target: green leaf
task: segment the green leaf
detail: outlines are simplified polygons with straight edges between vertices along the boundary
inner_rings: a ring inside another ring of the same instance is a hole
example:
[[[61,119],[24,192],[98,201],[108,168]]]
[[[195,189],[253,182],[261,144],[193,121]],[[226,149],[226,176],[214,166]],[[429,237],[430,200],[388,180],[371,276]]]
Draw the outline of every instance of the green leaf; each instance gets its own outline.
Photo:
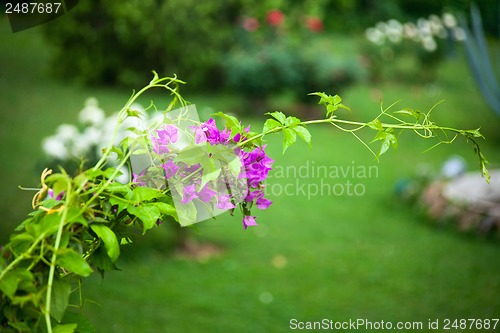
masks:
[[[106,188],[107,191],[114,193],[122,193],[126,194],[130,192],[131,192],[130,186],[116,182],[111,182]]]
[[[195,206],[193,202],[192,201],[182,205],[178,205],[179,210],[177,212],[181,226],[186,226],[195,223],[197,215],[197,211]]]
[[[89,179],[86,173],[82,173],[78,175],[74,178],[74,180],[75,184],[79,187],[81,188],[87,183]]]
[[[322,105],[331,104],[331,96],[330,96],[323,92],[314,92],[316,93],[311,93],[307,95],[313,95],[321,97],[318,103],[318,104]]]
[[[422,112],[417,110],[409,109],[404,109],[396,111],[392,112],[395,114],[400,114],[413,117],[417,120],[419,120],[421,116]]]
[[[401,110],[392,112],[395,114],[400,114],[410,116],[414,116],[414,112],[412,112],[412,110],[403,109]]]
[[[53,328],[53,333],[72,333],[76,332],[76,329],[78,325],[79,324],[73,323],[69,324],[66,324],[58,325]]]
[[[329,95],[323,92],[314,92],[316,93],[311,93],[308,95],[315,95],[320,97],[320,102],[319,100],[318,104],[323,105],[331,104],[334,105],[340,104],[342,100],[340,96],[338,95]]]
[[[71,284],[67,281],[56,277],[53,281],[51,299],[51,303],[50,312],[51,316],[55,318],[59,322],[61,322],[66,310],[69,303],[69,299],[71,292]],[[75,326],[76,329],[76,323]]]
[[[117,157],[117,160],[121,160],[123,159],[125,154],[124,153],[121,149],[115,146],[111,146],[113,147],[109,150],[111,151],[109,152],[116,153]],[[105,153],[107,148],[104,148],[102,152],[103,153]]]
[[[61,218],[60,214],[55,213],[53,214],[47,214],[41,219],[40,224],[40,229],[48,235],[54,234],[58,232],[59,225],[61,222]]]
[[[378,141],[382,141],[381,149],[380,150],[377,156],[379,157],[380,156],[386,152],[391,146],[395,149],[397,148],[397,139],[395,135],[394,134],[392,129],[388,129],[384,131],[379,131],[375,137],[372,141],[373,142]]]
[[[9,321],[9,326],[13,327],[13,328],[17,329],[18,332],[32,332],[30,326],[23,322],[12,322],[12,321],[16,319],[10,319],[8,320],[12,320],[10,323]],[[17,331],[6,331],[9,333],[11,333],[16,332]],[[14,316],[13,314],[12,316]]]
[[[221,145],[216,145],[211,147],[212,158],[218,159],[224,163],[218,163],[217,168],[220,168],[221,164],[223,165],[227,164],[229,167],[233,175],[238,176],[241,170],[241,162],[236,153],[234,149],[227,146]]]
[[[382,124],[378,118],[367,123],[366,125],[372,129],[380,131],[383,131],[383,127]]]
[[[235,156],[235,158],[234,158],[228,163],[227,164],[233,176],[234,176],[237,178],[241,172],[242,168],[242,164],[240,159]]]
[[[54,192],[54,193],[58,194],[64,191],[66,191],[70,182],[69,178],[67,175],[60,173],[56,173],[47,177],[45,181],[51,187]]]
[[[116,169],[112,167],[108,167],[110,168],[105,168],[107,169],[102,171],[102,176],[106,179],[112,178],[110,177],[115,173]]]
[[[163,202],[157,202],[153,204],[158,208],[162,215],[166,215],[174,217],[177,221],[178,219],[177,212],[174,206],[171,205]]]
[[[143,114],[140,112],[141,111],[135,110],[128,108],[127,111],[127,117],[134,117],[141,118],[139,117]]]
[[[193,165],[198,164],[201,159],[207,158],[207,150],[205,147],[195,146],[193,148],[187,149],[182,150],[176,157],[173,162],[183,162],[187,164],[188,165]]]
[[[151,204],[146,204],[136,207],[132,206],[127,209],[128,212],[133,215],[140,219],[143,224],[143,233],[152,228],[161,217],[160,209],[153,203]]]
[[[296,132],[293,130],[288,128],[284,128],[286,129],[283,129],[284,136],[283,147],[283,154],[285,153],[286,149],[292,145],[296,140]]]
[[[140,149],[140,148],[138,149],[134,149],[134,152],[133,150],[132,155],[145,155],[149,154],[150,150],[145,148]]]
[[[94,266],[95,266],[103,278],[104,276],[104,272],[110,270],[117,269],[107,253],[105,247],[101,246],[100,246],[93,252],[89,259]]]
[[[229,115],[226,114],[222,112],[218,112],[211,115],[219,117],[225,120],[225,127],[226,127],[231,130],[234,130],[233,133],[241,132],[242,131],[242,127],[240,122],[236,117]]]
[[[308,129],[303,126],[296,126],[292,128],[295,133],[311,147],[312,147],[312,137]]]
[[[68,210],[67,216],[67,220],[70,226],[71,225],[77,223],[87,226],[88,225],[87,221],[82,214],[83,212],[78,208],[74,207],[70,207]]]
[[[111,205],[119,207],[117,209],[117,213],[119,213],[131,206],[134,204],[129,201],[129,200],[116,196],[112,196],[108,198]]]
[[[343,108],[349,110],[351,110],[349,108],[341,103],[342,102],[342,98],[338,95],[334,95],[334,96],[319,92],[315,92],[317,93],[312,93],[308,95],[315,95],[320,97],[320,102],[319,100],[318,104],[325,105],[327,110],[326,115],[328,117],[333,116],[334,112],[339,108]]]
[[[220,166],[221,166],[220,162],[216,159],[212,157],[210,157],[200,160],[200,164],[202,168],[202,181],[199,188],[203,188],[209,181],[216,180],[220,174],[221,170]]]
[[[118,258],[120,254],[120,250],[118,241],[116,236],[114,232],[107,226],[102,224],[93,223],[89,226],[103,242],[107,253],[111,261],[115,262]]]
[[[262,132],[265,133],[269,132],[269,131],[281,126],[283,125],[279,123],[279,122],[274,119],[270,119],[272,118],[268,119],[267,119],[263,126],[263,128]]]
[[[265,114],[271,116],[277,120],[282,124],[285,124],[286,118],[286,117],[283,113],[279,111],[274,111],[276,112],[269,112]]]
[[[66,323],[76,323],[77,325],[77,332],[80,333],[95,333],[95,329],[86,317],[80,313],[78,313],[71,311],[67,311],[65,317],[64,315],[63,322]]]
[[[285,121],[285,125],[290,126],[288,125],[299,124],[301,123],[300,119],[296,118],[298,117],[288,116]]]
[[[0,290],[11,299],[13,298],[17,290],[20,283],[25,280],[32,281],[33,275],[27,269],[21,268],[17,268],[7,272],[0,281]]]
[[[89,179],[94,179],[103,175],[103,171],[100,169],[95,169],[91,168],[91,169],[86,170],[85,173]]]
[[[66,270],[85,277],[90,275],[93,271],[87,261],[83,259],[83,258],[80,254],[73,250],[68,248],[62,248],[59,252],[57,259],[57,264]]]
[[[132,192],[127,195],[126,198],[127,199],[131,201],[135,204],[139,204],[141,202],[148,201],[157,198],[162,197],[164,194],[157,190],[152,188],[140,186],[138,186],[132,190]]]
[[[25,232],[25,233],[16,234],[11,237],[10,243],[9,247],[16,252],[20,253],[26,251],[32,244],[34,240],[38,235],[34,235]]]
[[[333,115],[334,113],[338,108],[338,106],[332,104],[328,104],[326,107],[327,111],[326,116],[328,117]]]

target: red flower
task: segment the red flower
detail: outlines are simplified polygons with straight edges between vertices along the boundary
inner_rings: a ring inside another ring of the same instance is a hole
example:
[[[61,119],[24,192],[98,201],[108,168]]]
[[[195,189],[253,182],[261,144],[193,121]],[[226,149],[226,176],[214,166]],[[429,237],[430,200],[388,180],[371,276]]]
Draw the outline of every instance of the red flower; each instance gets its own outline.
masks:
[[[266,18],[268,23],[272,26],[279,26],[282,24],[285,17],[283,13],[281,11],[277,10],[272,10],[270,11],[269,11]]]
[[[306,24],[309,30],[313,32],[319,32],[323,30],[323,22],[319,18],[311,16],[306,19]]]
[[[252,32],[258,29],[259,27],[259,23],[257,19],[252,17],[249,17],[244,19],[242,25],[243,29],[244,29],[249,32]]]

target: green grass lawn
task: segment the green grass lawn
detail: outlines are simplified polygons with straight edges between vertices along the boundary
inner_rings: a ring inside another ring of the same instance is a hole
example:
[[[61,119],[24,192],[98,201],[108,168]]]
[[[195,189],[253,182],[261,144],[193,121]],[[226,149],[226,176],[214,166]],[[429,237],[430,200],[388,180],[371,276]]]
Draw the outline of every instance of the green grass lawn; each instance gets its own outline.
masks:
[[[199,232],[191,233],[198,242],[216,245],[222,251],[216,256],[200,261],[173,255],[171,249],[172,229],[165,225],[154,229],[134,246],[125,247],[116,271],[108,273],[103,281],[97,274],[86,281],[84,296],[100,305],[85,307],[98,332],[288,332],[290,320],[309,321],[328,319],[338,321],[365,319],[372,321],[422,321],[425,328],[429,319],[500,318],[500,250],[498,241],[459,233],[452,229],[433,226],[411,208],[402,204],[394,194],[394,184],[401,178],[411,176],[417,165],[424,163],[436,169],[452,154],[462,155],[470,164],[471,170],[476,168],[472,148],[463,141],[422,154],[431,144],[410,135],[402,135],[398,152],[388,152],[378,164],[366,149],[350,136],[327,127],[311,128],[313,136],[313,150],[301,142],[282,155],[279,137],[270,137],[268,149],[275,162],[275,170],[269,183],[270,197],[274,203],[267,211],[256,211],[260,227],[243,230],[240,216],[223,215],[199,225]],[[46,62],[49,52],[34,29],[12,35],[5,21],[0,24],[0,127],[0,167],[3,183],[0,199],[0,243],[5,242],[10,232],[29,211],[32,193],[18,190],[19,185],[36,186],[39,172],[35,165],[42,158],[40,140],[63,122],[76,122],[77,114],[87,97],[96,96],[104,109],[110,112],[120,109],[131,91],[94,87],[82,87],[53,80],[47,74]],[[485,154],[494,165],[499,165],[498,145],[500,122],[484,104],[463,62],[456,60],[443,63],[437,84],[431,86],[384,84],[377,87],[358,85],[348,89],[343,94],[345,103],[353,109],[351,118],[368,120],[376,116],[380,95],[386,105],[401,99],[400,104],[425,111],[441,100],[446,100],[435,111],[436,120],[458,127],[481,127],[489,139],[483,143]],[[371,177],[326,177],[323,182],[336,187],[338,193],[314,193],[315,185],[320,188],[322,178],[278,174],[279,169],[298,169],[306,164],[315,166],[377,168]],[[238,109],[239,99],[223,93],[219,96],[198,94],[186,97],[201,109],[205,107],[227,111]],[[357,186],[362,195],[337,195],[342,187],[347,192],[346,181]],[[247,118],[256,127],[262,119]],[[302,184],[311,191],[300,190]]]

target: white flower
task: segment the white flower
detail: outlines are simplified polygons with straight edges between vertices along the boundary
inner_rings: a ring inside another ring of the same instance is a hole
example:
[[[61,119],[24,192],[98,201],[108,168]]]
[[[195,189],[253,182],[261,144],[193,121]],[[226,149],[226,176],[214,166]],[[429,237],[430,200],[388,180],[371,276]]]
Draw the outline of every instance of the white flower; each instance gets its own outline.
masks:
[[[392,19],[388,21],[388,25],[389,29],[396,30],[400,32],[402,32],[403,28],[403,25],[398,21],[394,19]]]
[[[64,160],[69,156],[68,150],[63,141],[57,137],[55,136],[51,136],[46,138],[42,141],[42,148],[48,157]]]
[[[453,28],[457,26],[457,21],[453,14],[449,13],[443,13],[442,18],[443,23],[446,27],[451,28]]]
[[[376,28],[383,34],[385,34],[387,30],[387,24],[384,22],[379,22],[376,24]]]
[[[98,101],[92,97],[87,99],[85,103],[85,107],[80,111],[79,116],[79,121],[84,124],[90,124],[95,126],[102,124],[105,118],[105,114],[103,110],[98,107]]]
[[[71,140],[75,137],[79,135],[79,132],[76,126],[69,124],[62,124],[57,127],[56,132],[56,136],[60,139],[65,142],[67,142]]]
[[[383,45],[384,43],[385,35],[379,29],[375,28],[368,28],[365,32],[366,38],[371,42],[378,45]]]
[[[72,155],[79,158],[84,157],[88,155],[92,147],[97,146],[95,145],[100,145],[102,137],[102,131],[94,127],[88,127],[77,137],[75,137],[72,143],[71,151]]]
[[[410,22],[409,23],[405,23],[403,26],[403,32],[406,37],[411,39],[418,40],[419,37],[418,36],[419,32],[415,24]]]
[[[120,126],[118,131],[116,141],[115,139],[115,144],[117,144],[121,141],[126,137],[136,138],[137,134],[133,130],[145,130],[147,127],[147,123],[148,123],[147,119],[135,117],[127,117]]]
[[[402,40],[403,36],[403,25],[396,20],[392,19],[388,21],[386,29],[386,35],[389,40],[394,43],[398,43]]]
[[[417,25],[420,35],[422,35],[422,37],[433,34],[432,33],[431,29],[431,25],[429,21],[423,18],[419,18],[417,21]]]
[[[429,20],[432,34],[441,38],[445,38],[446,36],[446,32],[445,28],[442,23],[440,18],[438,16],[434,15],[430,15]]]
[[[80,137],[81,140],[83,140],[88,143],[89,146],[99,144],[103,143],[102,142],[102,133],[103,133],[101,129],[94,127],[87,127],[84,131]]]
[[[465,31],[461,28],[460,27],[456,27],[452,29],[452,34],[453,38],[457,41],[462,42],[466,40],[466,35]]]
[[[402,33],[396,30],[388,30],[387,34],[387,38],[393,43],[399,43],[402,39]]]
[[[113,136],[118,120],[118,113],[115,113],[105,119],[102,126],[102,140],[105,142],[109,143],[111,140]]]
[[[437,44],[433,37],[431,36],[425,36],[422,40],[422,45],[426,51],[431,52],[435,51],[437,48]]]

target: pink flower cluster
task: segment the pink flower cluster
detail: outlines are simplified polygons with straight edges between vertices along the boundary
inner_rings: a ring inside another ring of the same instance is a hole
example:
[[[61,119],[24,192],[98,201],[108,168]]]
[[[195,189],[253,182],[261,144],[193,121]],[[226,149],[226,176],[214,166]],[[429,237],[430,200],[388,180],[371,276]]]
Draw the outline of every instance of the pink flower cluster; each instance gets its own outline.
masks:
[[[254,146],[248,151],[237,146],[232,150],[241,163],[241,170],[237,178],[223,167],[217,179],[208,181],[202,186],[203,169],[200,163],[190,165],[175,160],[178,153],[172,148],[179,138],[179,128],[173,125],[165,125],[152,135],[151,140],[153,152],[160,156],[162,161],[161,166],[164,172],[164,178],[169,181],[175,179],[182,183],[182,193],[174,193],[181,198],[181,202],[184,206],[196,199],[222,210],[235,209],[238,203],[242,209],[244,228],[257,225],[255,217],[250,214],[250,209],[254,204],[260,209],[267,209],[273,203],[264,196],[264,183],[274,161],[265,154],[265,146]],[[191,126],[188,130],[193,135],[195,144],[200,145],[206,142],[212,146],[219,145],[230,147],[244,140],[249,131],[249,127],[238,133],[234,133],[225,127],[222,131],[217,128],[214,118],[197,126]],[[147,176],[144,172],[138,175],[134,174],[133,182],[140,186],[146,186]],[[217,158],[208,152],[203,158]],[[178,191],[179,186],[169,187],[172,192]]]

